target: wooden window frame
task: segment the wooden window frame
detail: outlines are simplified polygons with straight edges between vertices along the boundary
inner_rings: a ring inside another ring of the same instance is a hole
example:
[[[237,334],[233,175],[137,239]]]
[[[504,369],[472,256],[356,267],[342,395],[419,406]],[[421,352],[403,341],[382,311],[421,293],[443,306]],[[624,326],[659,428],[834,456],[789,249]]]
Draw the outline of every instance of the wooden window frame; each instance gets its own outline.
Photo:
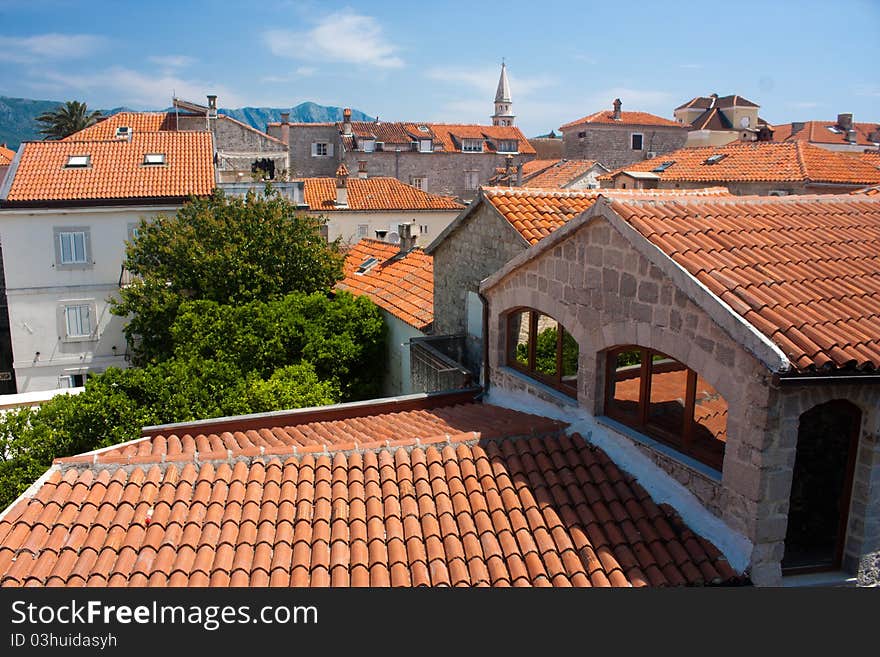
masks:
[[[523,374],[555,389],[570,397],[577,399],[577,378],[573,386],[563,380],[563,347],[565,333],[571,334],[559,321],[545,313],[531,308],[518,308],[508,314],[506,322],[506,361],[507,365]],[[536,359],[538,328],[538,319],[541,314],[557,322],[556,358],[556,374],[551,376],[536,370]],[[513,324],[513,318],[521,314],[528,314],[528,342],[527,365],[523,365],[516,360],[516,351],[518,336],[514,335]]]
[[[604,400],[604,409],[605,415],[623,424],[649,436],[685,455],[721,472],[723,464],[724,448],[719,459],[713,455],[708,455],[694,444],[694,418],[698,373],[676,359],[687,371],[683,425],[680,435],[651,422],[649,414],[651,383],[654,356],[671,357],[659,351],[638,345],[625,345],[606,350],[606,382]],[[614,393],[616,381],[616,366],[618,354],[628,351],[639,351],[641,359],[639,378],[639,396],[635,418],[618,410],[614,401]]]

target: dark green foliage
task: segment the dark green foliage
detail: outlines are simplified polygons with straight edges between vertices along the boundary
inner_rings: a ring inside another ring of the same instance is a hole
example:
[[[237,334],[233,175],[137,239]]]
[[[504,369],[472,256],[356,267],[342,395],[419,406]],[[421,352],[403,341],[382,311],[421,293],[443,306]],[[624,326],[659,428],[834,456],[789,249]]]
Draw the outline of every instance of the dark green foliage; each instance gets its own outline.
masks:
[[[556,374],[557,330],[554,326],[538,332],[535,353],[535,371],[552,376]],[[563,335],[563,376],[569,376],[577,373],[578,355],[578,348],[577,343],[571,335],[566,332]],[[528,350],[528,344],[521,343],[516,345],[516,359],[523,364],[527,364]]]
[[[224,304],[245,304],[255,300],[270,301],[295,291],[308,293],[329,290],[342,276],[343,257],[336,242],[328,245],[319,232],[323,219],[304,215],[291,203],[267,187],[266,194],[249,194],[246,198],[228,197],[218,190],[211,198],[193,200],[171,217],[160,217],[140,223],[137,239],[128,245],[125,266],[136,277],[133,284],[121,290],[121,301],[113,305],[113,314],[131,317],[125,334],[133,344],[137,363],[157,362],[172,356],[172,345],[169,330],[178,314],[181,304],[189,300],[204,300]]]
[[[44,136],[46,140],[59,140],[94,124],[101,118],[101,113],[97,111],[89,111],[86,104],[75,101],[69,101],[53,110],[47,111],[36,117],[35,121],[43,125],[38,133]]]

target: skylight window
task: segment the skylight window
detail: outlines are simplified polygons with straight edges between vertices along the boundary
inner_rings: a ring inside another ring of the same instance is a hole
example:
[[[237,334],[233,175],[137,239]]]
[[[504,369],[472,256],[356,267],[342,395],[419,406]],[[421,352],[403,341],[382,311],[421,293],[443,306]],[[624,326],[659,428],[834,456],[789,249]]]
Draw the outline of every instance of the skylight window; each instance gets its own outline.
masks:
[[[663,172],[676,163],[673,161],[664,161],[659,165],[652,170],[652,172],[657,173]]]
[[[68,168],[87,168],[90,164],[90,155],[86,154],[87,155],[69,155],[66,162],[65,167]]]
[[[842,134],[843,131],[835,126],[827,126],[827,129],[831,132],[835,134]]]
[[[430,132],[427,126],[423,125],[419,125],[418,127],[419,131],[426,133],[428,133]]]
[[[166,162],[165,153],[148,153],[144,155],[143,165],[164,165]]]
[[[365,273],[379,262],[377,258],[373,257],[368,257],[360,264],[357,270],[356,274],[363,274]]]
[[[712,165],[717,163],[727,157],[727,154],[714,154],[706,159],[703,163],[707,165]]]
[[[115,129],[115,138],[125,138],[130,136],[132,132],[131,128],[128,126],[120,126]]]

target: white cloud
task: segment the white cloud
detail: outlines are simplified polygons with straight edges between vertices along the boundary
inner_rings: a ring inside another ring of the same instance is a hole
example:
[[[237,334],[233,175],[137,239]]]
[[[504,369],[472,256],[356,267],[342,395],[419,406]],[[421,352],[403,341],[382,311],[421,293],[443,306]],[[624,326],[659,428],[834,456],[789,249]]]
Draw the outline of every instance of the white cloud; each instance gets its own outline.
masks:
[[[316,67],[304,66],[299,66],[291,73],[284,75],[268,75],[260,78],[260,82],[266,84],[285,84],[315,75],[318,69]]]
[[[217,93],[219,102],[225,107],[234,107],[242,104],[242,99],[228,89],[208,81],[185,79],[172,74],[152,75],[122,67],[115,67],[81,75],[41,70],[41,76],[34,79],[31,86],[44,89],[53,88],[59,92],[65,91],[96,99],[90,103],[94,105],[107,104],[114,106],[123,105],[135,107],[162,108],[170,105],[173,95],[196,102],[204,102],[206,93]]]
[[[704,68],[702,64],[694,63],[685,63],[679,65],[679,68],[696,70]]]
[[[41,60],[61,60],[85,57],[100,49],[106,42],[105,38],[98,35],[47,33],[25,37],[0,36],[0,60],[22,63],[31,63]]]
[[[176,69],[185,68],[194,64],[197,60],[192,57],[184,55],[163,55],[159,56],[149,56],[147,60],[165,69]]]
[[[796,109],[810,109],[819,106],[819,103],[815,101],[796,101],[788,103],[789,106]]]
[[[313,28],[304,32],[284,30],[268,30],[263,35],[266,45],[274,55],[292,59],[346,63],[381,68],[399,68],[404,66],[403,60],[396,54],[397,49],[384,35],[382,27],[375,18],[348,10],[344,10],[322,17]]]

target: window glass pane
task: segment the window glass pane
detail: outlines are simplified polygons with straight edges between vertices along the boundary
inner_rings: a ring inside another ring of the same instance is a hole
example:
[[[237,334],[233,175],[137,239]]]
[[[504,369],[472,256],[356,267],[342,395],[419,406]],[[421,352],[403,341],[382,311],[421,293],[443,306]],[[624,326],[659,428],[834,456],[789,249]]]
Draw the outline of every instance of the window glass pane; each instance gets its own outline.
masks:
[[[557,372],[557,334],[559,326],[557,321],[546,315],[539,315],[538,322],[536,344],[536,357],[535,368],[537,372],[549,376],[555,376]]]
[[[579,348],[577,343],[573,336],[563,329],[562,356],[562,383],[576,390],[577,386],[577,379]]]
[[[726,441],[726,427],[728,412],[728,405],[726,401],[708,381],[697,374],[694,413],[694,421],[691,440],[692,449],[697,457],[715,467],[720,469],[723,458],[724,448]]]
[[[85,232],[61,232],[59,235],[61,258],[61,264],[78,263],[82,263],[86,262],[85,236]]]
[[[72,249],[72,234],[68,233],[62,233],[59,235],[61,251],[61,259],[62,263],[67,263],[72,262],[73,258]]]
[[[74,243],[74,255],[76,262],[85,262],[86,259],[85,254],[85,234],[81,232],[73,233]]]
[[[530,313],[527,311],[521,311],[511,315],[509,322],[509,326],[511,345],[511,360],[522,367],[528,367],[529,341],[529,323]]]
[[[90,335],[90,314],[88,305],[77,305],[75,306],[66,306],[65,311],[68,337],[78,337]]]
[[[648,422],[654,426],[669,432],[679,439],[683,433],[687,390],[688,369],[681,363],[661,354],[653,354],[651,366],[652,373],[651,377],[648,414]]]
[[[638,410],[640,394],[642,353],[640,349],[635,349],[618,351],[614,356],[614,369],[611,384],[612,388],[611,403],[612,407],[610,411],[627,417],[634,421],[638,418]]]

